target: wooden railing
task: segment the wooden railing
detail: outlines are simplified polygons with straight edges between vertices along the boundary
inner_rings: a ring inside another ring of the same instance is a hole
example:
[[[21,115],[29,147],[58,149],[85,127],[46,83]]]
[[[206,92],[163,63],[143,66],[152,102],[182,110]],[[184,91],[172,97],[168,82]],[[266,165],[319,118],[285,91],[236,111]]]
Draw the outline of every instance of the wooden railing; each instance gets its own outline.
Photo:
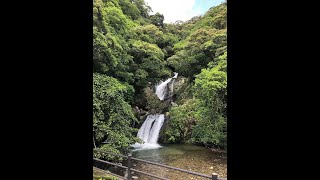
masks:
[[[95,167],[94,168],[99,171],[102,171],[110,174],[119,178],[130,180],[135,179],[133,178],[132,177],[131,172],[134,172],[146,175],[157,179],[168,180],[170,180],[169,179],[145,172],[135,169],[132,168],[132,160],[138,161],[166,168],[194,175],[206,178],[213,180],[227,180],[227,178],[218,178],[218,177],[217,173],[212,173],[211,176],[209,175],[199,173],[179,168],[162,164],[145,160],[132,157],[132,155],[130,152],[127,156],[119,154],[115,154],[110,152],[100,151],[95,149],[95,151],[96,151],[117,156],[122,157],[127,159],[127,166],[125,166],[107,161],[96,158],[93,158],[93,160],[106,164],[107,164],[119,167],[127,170],[127,177],[123,177],[115,174],[114,173],[106,172],[105,170]]]

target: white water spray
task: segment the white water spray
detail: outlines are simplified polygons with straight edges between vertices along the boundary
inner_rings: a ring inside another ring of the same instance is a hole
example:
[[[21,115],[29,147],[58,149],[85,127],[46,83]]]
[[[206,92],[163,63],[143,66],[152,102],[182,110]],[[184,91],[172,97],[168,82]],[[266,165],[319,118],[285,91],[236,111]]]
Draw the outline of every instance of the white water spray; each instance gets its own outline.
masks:
[[[138,137],[145,142],[141,144],[139,143],[135,143],[135,144],[131,146],[137,149],[135,150],[149,149],[153,149],[161,147],[157,142],[158,141],[159,133],[164,121],[164,114],[157,114],[153,115],[148,115],[146,119],[142,125],[138,132]]]
[[[179,73],[174,72],[174,77],[170,78],[163,82],[164,81],[160,81],[158,85],[156,85],[156,94],[160,100],[164,100],[165,97],[167,92],[166,89],[167,91],[167,85],[173,78],[173,80],[177,78],[178,74]],[[173,89],[173,82],[172,84],[172,91]]]

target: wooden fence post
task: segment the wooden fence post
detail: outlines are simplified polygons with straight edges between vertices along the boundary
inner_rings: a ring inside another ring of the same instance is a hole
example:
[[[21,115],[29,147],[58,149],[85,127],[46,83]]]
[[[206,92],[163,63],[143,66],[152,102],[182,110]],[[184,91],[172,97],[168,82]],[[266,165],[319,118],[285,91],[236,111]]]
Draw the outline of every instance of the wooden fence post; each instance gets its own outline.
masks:
[[[217,173],[212,173],[212,180],[217,180],[218,178],[218,177]]]
[[[128,161],[128,166],[127,171],[128,169],[127,174],[127,180],[132,180],[131,173],[132,162],[131,161],[132,154],[130,152],[128,155],[128,159],[127,157]]]

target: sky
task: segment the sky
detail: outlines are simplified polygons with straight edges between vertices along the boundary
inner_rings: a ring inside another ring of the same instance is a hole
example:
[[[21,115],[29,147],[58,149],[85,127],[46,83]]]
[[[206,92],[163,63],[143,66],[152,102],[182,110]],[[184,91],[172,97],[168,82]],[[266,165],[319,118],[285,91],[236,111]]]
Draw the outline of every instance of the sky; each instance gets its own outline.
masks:
[[[202,15],[207,11],[210,7],[219,5],[220,4],[226,0],[145,0],[146,3],[151,7],[153,11],[151,14],[155,14],[157,12],[164,15],[164,22],[167,23],[174,22],[178,20],[180,20],[185,21],[190,19],[195,16]]]

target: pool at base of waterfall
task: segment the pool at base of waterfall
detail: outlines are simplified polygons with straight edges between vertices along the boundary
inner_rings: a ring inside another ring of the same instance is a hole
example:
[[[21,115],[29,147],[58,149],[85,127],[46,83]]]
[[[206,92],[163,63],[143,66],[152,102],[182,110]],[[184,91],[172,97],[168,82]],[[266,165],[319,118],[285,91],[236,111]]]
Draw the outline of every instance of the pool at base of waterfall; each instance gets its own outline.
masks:
[[[158,144],[144,143],[145,144],[136,143],[130,146],[134,148],[132,151],[144,150],[148,150],[153,149],[161,148],[162,146]]]
[[[207,148],[199,146],[188,144],[160,144],[161,148],[151,149],[142,149],[138,150],[134,149],[132,152],[133,157],[142,159],[184,169],[200,173],[209,175],[214,172],[218,173],[219,177],[227,177],[227,154],[222,152],[214,152]],[[170,179],[175,180],[196,179],[198,180],[207,178],[202,178],[198,176],[190,175],[186,173],[175,171],[155,165],[134,161],[134,169],[136,169]],[[134,174],[140,178],[138,179],[148,180],[153,178],[136,173]]]

